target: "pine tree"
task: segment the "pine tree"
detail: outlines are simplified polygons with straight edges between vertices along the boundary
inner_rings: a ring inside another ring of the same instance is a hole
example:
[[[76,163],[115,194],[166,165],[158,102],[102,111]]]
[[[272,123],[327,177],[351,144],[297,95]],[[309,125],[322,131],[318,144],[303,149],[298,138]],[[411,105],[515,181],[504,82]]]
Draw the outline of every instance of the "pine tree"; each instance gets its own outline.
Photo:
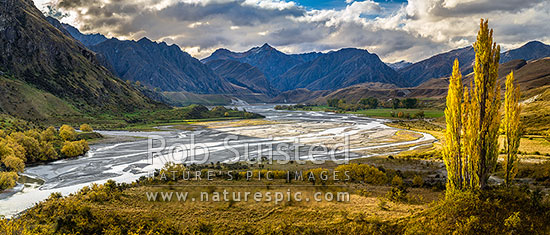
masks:
[[[520,138],[521,134],[520,129],[520,107],[519,103],[520,93],[519,87],[515,87],[513,83],[514,81],[514,76],[512,71],[506,78],[505,107],[504,106],[505,113],[503,126],[505,134],[505,140],[504,144],[506,155],[504,162],[505,178],[505,185],[510,186],[512,180],[517,172],[517,154],[520,142]]]
[[[455,59],[452,74],[449,80],[449,88],[446,100],[446,105],[445,114],[446,120],[445,145],[443,151],[443,157],[446,167],[448,176],[447,179],[447,191],[450,192],[461,189],[463,184],[462,155],[461,142],[462,120],[462,100],[463,96],[462,85],[462,75],[459,69],[459,63],[457,59]]]

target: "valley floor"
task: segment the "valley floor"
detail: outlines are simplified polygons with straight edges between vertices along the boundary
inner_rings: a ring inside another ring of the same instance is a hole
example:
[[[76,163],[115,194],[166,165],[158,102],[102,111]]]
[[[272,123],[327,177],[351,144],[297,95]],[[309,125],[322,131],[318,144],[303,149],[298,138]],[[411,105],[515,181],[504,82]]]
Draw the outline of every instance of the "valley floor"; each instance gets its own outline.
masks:
[[[16,220],[0,222],[5,231],[26,231],[44,234],[111,234],[250,233],[277,234],[300,233],[314,234],[325,233],[352,234],[450,234],[458,231],[463,234],[496,233],[547,233],[550,229],[544,221],[550,219],[547,191],[550,186],[550,142],[544,136],[530,135],[522,139],[519,174],[516,187],[501,190],[499,169],[491,179],[494,189],[487,194],[458,196],[449,200],[444,198],[445,168],[439,152],[444,133],[439,122],[417,121],[397,121],[386,125],[402,129],[380,129],[374,132],[364,131],[344,122],[303,122],[272,120],[253,120],[194,122],[193,126],[261,139],[300,136],[304,144],[312,146],[327,142],[329,147],[342,140],[325,130],[337,130],[351,133],[350,145],[356,154],[369,157],[350,160],[352,178],[358,175],[362,178],[344,182],[318,179],[289,180],[288,172],[316,172],[326,169],[331,177],[339,165],[330,161],[320,164],[291,162],[286,164],[260,162],[226,163],[221,162],[203,165],[168,165],[152,178],[143,178],[131,184],[117,184],[110,182],[101,186],[93,186],[68,197],[52,194],[49,199],[28,210]],[[283,194],[301,192],[303,198],[313,198],[316,193],[337,195],[343,192],[349,193],[349,201],[299,201],[285,197],[282,201],[224,200],[198,200],[204,195],[223,194],[224,189],[230,197],[239,192]],[[184,180],[180,172],[201,172],[203,177],[211,171],[214,179]],[[273,181],[266,178],[267,170],[279,174]],[[427,132],[435,140],[424,140]],[[228,171],[236,180],[227,180]],[[182,201],[181,194],[186,193],[186,199]],[[373,168],[358,168],[367,165]],[[252,177],[246,180],[249,171]],[[392,145],[407,142],[411,144]]]

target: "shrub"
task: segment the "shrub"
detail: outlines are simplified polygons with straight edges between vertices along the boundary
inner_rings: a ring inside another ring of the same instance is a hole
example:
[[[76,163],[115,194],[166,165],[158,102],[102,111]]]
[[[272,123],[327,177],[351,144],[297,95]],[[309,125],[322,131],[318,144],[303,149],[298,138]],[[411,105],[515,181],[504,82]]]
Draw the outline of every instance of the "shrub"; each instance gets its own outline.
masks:
[[[40,133],[40,140],[43,141],[52,141],[56,139],[57,139],[57,131],[54,127],[50,126],[45,130]]]
[[[62,125],[60,129],[59,130],[59,134],[63,140],[68,141],[75,140],[76,138],[76,131],[70,126],[66,125]]]
[[[79,140],[81,141],[66,141],[63,146],[61,150],[61,153],[65,155],[67,157],[74,157],[82,155],[86,153],[89,149],[88,143],[84,140]]]
[[[9,155],[7,156],[2,156],[2,160],[1,160],[3,164],[8,170],[18,172],[23,172],[25,165],[24,161],[22,159],[18,158],[13,155]]]
[[[20,144],[25,150],[25,158],[27,162],[33,162],[37,159],[39,158],[40,152],[40,146],[38,140],[32,137],[20,132],[15,132],[10,135],[18,144]]]
[[[15,186],[18,178],[18,176],[16,172],[0,172],[0,191],[11,188]]]
[[[426,116],[425,115],[424,111],[420,111],[416,112],[413,116],[414,118],[418,119],[422,119]]]
[[[336,167],[335,172],[337,172],[340,181],[346,180],[348,175],[351,181],[368,183],[380,185],[386,183],[387,179],[386,174],[378,169],[372,166],[365,164],[357,164],[350,164],[342,165]]]
[[[549,234],[550,230],[550,226],[548,222],[550,219],[548,211],[550,206],[547,202],[536,202],[538,199],[534,192],[524,189],[513,188],[496,189],[483,192],[461,192],[452,194],[440,201],[430,208],[408,219],[401,224],[403,234]]]
[[[400,187],[394,187],[386,194],[386,198],[391,201],[398,202],[407,202],[409,198],[408,196],[408,192],[404,187],[398,186]]]
[[[306,178],[306,179],[314,184],[319,183],[323,184],[323,185],[327,183],[331,178],[329,175],[329,171],[328,169],[320,168],[315,168],[317,169],[312,169],[305,172],[305,174],[304,178]]]
[[[7,138],[3,139],[0,140],[0,156],[12,155],[12,154],[16,157],[21,159],[26,162],[26,158],[25,154],[26,154],[24,147],[22,146],[18,143],[12,137],[8,136]]]
[[[85,132],[93,132],[93,131],[92,127],[88,124],[82,124],[80,127],[80,131]]]
[[[417,175],[413,178],[413,182],[412,182],[414,186],[420,187],[421,186],[424,184],[424,181],[422,177],[418,175]]]
[[[51,142],[47,142],[41,141],[40,144],[40,151],[38,159],[42,161],[54,160],[58,158],[58,154],[53,145]]]
[[[392,180],[391,183],[392,185],[397,186],[402,186],[403,184],[403,179],[397,175],[395,175]]]
[[[399,118],[403,118],[404,117],[404,113],[402,112],[398,112],[397,117]]]

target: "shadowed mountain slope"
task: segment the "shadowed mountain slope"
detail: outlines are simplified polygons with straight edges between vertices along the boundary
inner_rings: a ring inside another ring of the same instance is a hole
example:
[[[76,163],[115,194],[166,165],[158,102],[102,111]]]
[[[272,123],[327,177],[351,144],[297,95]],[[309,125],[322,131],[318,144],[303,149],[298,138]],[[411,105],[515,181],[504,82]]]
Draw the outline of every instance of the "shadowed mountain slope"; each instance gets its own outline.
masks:
[[[279,77],[273,84],[275,88],[283,91],[301,88],[305,88],[311,90],[332,90],[368,82],[376,82],[392,84],[399,86],[403,86],[407,84],[399,79],[397,73],[380,60],[376,54],[372,54],[365,50],[351,48],[347,48],[325,54],[312,61],[307,62],[294,67]]]
[[[37,96],[49,96],[44,99],[46,106],[54,105],[62,100],[66,103],[66,108],[85,112],[110,111],[118,112],[131,111],[138,109],[158,107],[159,104],[151,100],[138,91],[114,76],[98,62],[94,53],[50,24],[30,0],[6,0],[1,3],[0,14],[0,68],[3,79],[11,79],[18,80],[24,83],[15,82],[18,86],[23,87],[36,91]],[[17,112],[13,115],[21,117],[44,118],[56,114],[53,108],[45,114],[45,109],[34,109],[25,114]],[[28,94],[12,93],[1,93],[2,99],[7,99],[9,95],[21,97],[9,97],[9,99],[23,101]],[[1,110],[18,110],[17,107],[4,105]]]

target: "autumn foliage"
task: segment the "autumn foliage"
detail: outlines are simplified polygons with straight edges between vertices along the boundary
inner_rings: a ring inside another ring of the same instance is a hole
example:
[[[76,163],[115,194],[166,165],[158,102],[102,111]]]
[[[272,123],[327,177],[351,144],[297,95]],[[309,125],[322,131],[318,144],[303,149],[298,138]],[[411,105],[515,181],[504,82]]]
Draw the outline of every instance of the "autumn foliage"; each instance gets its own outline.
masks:
[[[93,132],[93,128],[88,124],[82,124],[80,127],[80,131],[85,132]]]
[[[500,51],[500,47],[493,42],[493,31],[488,28],[488,21],[481,20],[479,32],[474,47],[475,52],[474,79],[468,87],[463,87],[458,61],[455,60],[452,76],[450,77],[449,90],[447,97],[445,143],[443,155],[447,170],[447,192],[453,193],[457,191],[468,190],[486,189],[489,176],[496,167],[499,151],[498,137],[501,120],[500,109],[501,104],[500,85],[497,81]],[[513,86],[513,73],[507,79],[504,128],[507,136],[507,159],[505,163],[507,182],[511,179],[519,144],[519,108],[518,104],[519,96],[519,90]]]
[[[89,149],[88,143],[84,140],[79,140],[81,141],[66,141],[63,146],[61,150],[61,153],[67,157],[74,157],[82,155],[88,151]]]
[[[53,126],[43,130],[35,129],[26,130],[25,132],[12,130],[9,134],[4,131],[0,131],[0,191],[15,186],[18,177],[17,173],[23,172],[26,164],[55,160],[64,157],[74,157],[85,154],[89,149],[87,142],[85,140],[73,141],[69,141],[76,139],[76,133],[74,129],[67,125],[63,125],[58,132]]]
[[[505,134],[505,140],[504,147],[506,152],[506,156],[504,160],[503,165],[505,172],[505,184],[509,186],[517,173],[518,167],[517,169],[518,161],[517,156],[519,147],[521,134],[520,125],[520,114],[521,108],[519,104],[520,93],[519,86],[513,85],[514,79],[513,71],[506,77],[506,84],[505,103],[504,107],[505,113],[503,123],[503,127]]]
[[[62,125],[59,130],[59,134],[62,139],[66,141],[76,140],[76,131],[71,126],[67,125]]]

